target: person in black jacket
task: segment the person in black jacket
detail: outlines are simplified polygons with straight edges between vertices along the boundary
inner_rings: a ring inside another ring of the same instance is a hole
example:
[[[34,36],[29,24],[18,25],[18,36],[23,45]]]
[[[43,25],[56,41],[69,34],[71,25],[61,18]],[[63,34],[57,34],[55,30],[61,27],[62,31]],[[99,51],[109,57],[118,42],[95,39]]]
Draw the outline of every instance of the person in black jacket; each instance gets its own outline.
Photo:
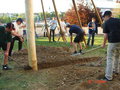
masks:
[[[98,34],[98,27],[96,21],[97,20],[93,17],[91,22],[88,23],[88,27],[89,31],[88,33],[89,33],[87,44],[89,47],[90,43],[90,39],[91,41],[91,45],[92,47],[94,45],[94,41],[95,33]],[[91,39],[92,36],[92,41]]]

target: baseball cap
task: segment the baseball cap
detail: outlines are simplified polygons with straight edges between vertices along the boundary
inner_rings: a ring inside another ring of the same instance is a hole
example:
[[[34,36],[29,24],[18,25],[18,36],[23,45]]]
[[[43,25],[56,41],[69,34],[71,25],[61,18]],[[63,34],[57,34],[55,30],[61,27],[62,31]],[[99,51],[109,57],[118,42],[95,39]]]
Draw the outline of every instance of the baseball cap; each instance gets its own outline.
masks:
[[[110,11],[105,11],[103,15],[103,17],[112,15],[112,12]]]

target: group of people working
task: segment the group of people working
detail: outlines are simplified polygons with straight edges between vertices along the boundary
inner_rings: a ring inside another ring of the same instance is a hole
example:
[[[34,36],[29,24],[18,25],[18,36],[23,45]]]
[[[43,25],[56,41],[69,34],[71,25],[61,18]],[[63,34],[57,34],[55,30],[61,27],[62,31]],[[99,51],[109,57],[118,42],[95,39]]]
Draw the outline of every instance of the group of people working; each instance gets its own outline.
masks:
[[[120,51],[120,19],[114,18],[112,16],[112,12],[110,11],[106,11],[103,16],[104,21],[103,26],[104,40],[102,45],[103,49],[106,45],[107,39],[108,41],[107,58],[107,62],[106,71],[105,78],[104,76],[103,80],[110,81],[113,79],[113,74],[119,74],[119,69]],[[23,33],[20,30],[20,28],[24,28],[26,26],[21,24],[23,23],[22,19],[17,19],[15,23],[14,24],[10,23],[6,23],[8,24],[4,27],[5,26],[0,26],[0,48],[2,48],[4,52],[4,61],[3,70],[8,70],[10,69],[7,64],[8,64],[8,56],[11,56],[11,53],[14,45],[14,41],[17,40],[19,41],[19,49],[17,50],[21,50],[22,48],[23,37]],[[73,55],[83,54],[82,49],[82,47],[81,42],[84,41],[85,38],[84,37],[85,33],[83,29],[80,27],[76,25],[65,24],[63,20],[62,19],[60,23],[62,27],[62,30],[64,31],[60,32],[64,37],[66,32],[66,27],[70,28],[69,29],[70,37],[70,44],[73,45],[74,49],[74,51]],[[91,45],[92,47],[94,44],[94,40],[95,32],[97,35],[98,31],[97,26],[95,18],[92,18],[92,21],[88,23],[89,33],[87,44],[88,45],[90,45],[90,40],[92,36]],[[52,33],[53,35],[53,41],[55,41],[54,37],[55,33],[55,30],[57,26],[57,22],[55,18],[51,21],[50,32],[50,37]],[[77,35],[76,36],[73,42],[73,33]],[[78,51],[77,43],[80,49]],[[64,40],[66,40],[65,38]]]
[[[74,50],[73,55],[77,55],[81,53],[78,53],[79,51],[82,52],[82,47],[81,42],[84,41],[87,48],[87,46],[89,46],[93,46],[94,44],[94,38],[96,33],[97,35],[98,31],[98,25],[97,25],[95,17],[93,17],[91,21],[91,22],[88,23],[88,30],[89,28],[88,33],[88,40],[86,44],[85,36],[85,32],[82,28],[77,25],[70,25],[69,23],[65,23],[64,19],[60,19],[61,30],[61,32],[59,27],[58,29],[60,33],[59,32],[60,37],[59,35],[58,40],[59,42],[61,35],[63,40],[63,41],[67,42],[66,37],[67,35],[68,37],[67,28],[69,28],[70,37],[71,43],[71,45],[73,45],[75,49],[75,52]],[[57,22],[56,18],[53,18],[51,22],[50,23],[50,42],[51,40],[51,36],[53,36],[53,42],[55,42],[55,31],[57,27]],[[77,48],[75,43],[74,42],[75,42],[78,43],[79,41],[80,50],[77,52],[76,48],[77,50]],[[76,36],[74,41],[73,43],[73,38],[73,34],[71,33],[75,33],[76,35]],[[91,41],[91,45],[90,45],[90,41]],[[92,41],[91,39],[92,37]]]
[[[102,26],[103,26],[104,39],[103,42],[102,47],[103,49],[106,45],[106,44],[108,40],[107,56],[106,66],[105,77],[101,79],[103,80],[108,81],[114,80],[113,79],[113,74],[118,75],[119,75],[119,69],[120,53],[120,19],[116,18],[113,18],[112,16],[112,12],[110,11],[105,11],[104,16],[103,14],[103,18],[104,22]],[[79,26],[75,25],[68,25],[65,27],[69,27],[70,29],[69,28],[70,37],[70,41],[71,45],[73,45],[74,49],[74,51],[73,55],[77,55],[79,53],[83,53],[82,51],[82,47],[81,42],[84,41],[84,34],[85,34],[83,30]],[[92,18],[92,20],[88,25],[89,30],[89,34],[88,38],[87,45],[90,45],[90,40],[92,36],[91,45],[92,47],[94,44],[94,39],[95,33],[98,34],[98,29],[97,25],[95,21],[95,18]],[[75,33],[76,35],[73,42],[72,34]],[[80,49],[81,50],[77,51],[77,43]]]

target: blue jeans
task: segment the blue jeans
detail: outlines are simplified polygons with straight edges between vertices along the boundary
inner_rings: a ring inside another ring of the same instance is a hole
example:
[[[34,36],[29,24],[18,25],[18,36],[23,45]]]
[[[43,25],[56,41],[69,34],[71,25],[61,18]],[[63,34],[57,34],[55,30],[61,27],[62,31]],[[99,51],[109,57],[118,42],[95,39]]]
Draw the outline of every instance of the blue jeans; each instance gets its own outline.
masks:
[[[94,44],[94,42],[95,32],[94,31],[90,34],[89,34],[88,38],[87,45],[90,45],[90,39],[91,41],[91,46],[95,45]],[[91,39],[92,36],[92,41]]]

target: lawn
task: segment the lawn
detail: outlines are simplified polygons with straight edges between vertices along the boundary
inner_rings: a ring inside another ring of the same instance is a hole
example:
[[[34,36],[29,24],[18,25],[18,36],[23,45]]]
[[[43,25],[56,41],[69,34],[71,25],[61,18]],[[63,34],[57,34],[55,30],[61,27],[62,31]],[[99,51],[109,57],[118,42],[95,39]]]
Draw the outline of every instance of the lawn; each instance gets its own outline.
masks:
[[[68,43],[64,43],[62,40],[62,39],[61,37],[60,42],[52,43],[47,42],[49,41],[47,37],[42,37],[37,39],[36,40],[36,44],[39,45],[47,46],[60,47],[65,47],[63,46],[68,47],[70,46],[69,41],[70,43],[70,38],[68,36],[67,39]],[[95,38],[95,46],[101,45],[103,40],[103,36],[101,35],[97,35]],[[57,38],[54,39],[57,41]],[[86,35],[86,39],[88,38]],[[88,40],[86,40],[86,41],[87,41]]]

